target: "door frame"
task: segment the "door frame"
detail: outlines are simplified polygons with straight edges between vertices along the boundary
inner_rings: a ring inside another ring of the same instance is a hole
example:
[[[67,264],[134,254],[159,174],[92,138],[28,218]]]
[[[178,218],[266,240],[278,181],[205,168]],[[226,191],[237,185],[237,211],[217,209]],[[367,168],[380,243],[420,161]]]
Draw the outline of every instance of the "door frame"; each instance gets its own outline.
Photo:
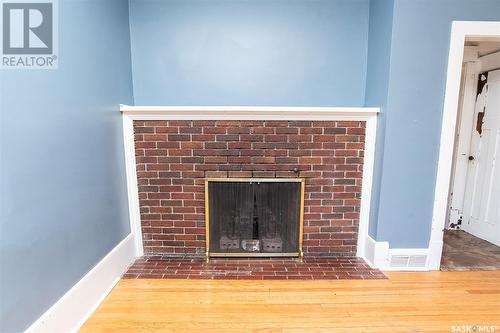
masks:
[[[445,228],[449,228],[451,222],[458,223],[459,219],[459,214],[463,216],[464,208],[464,199],[466,191],[467,178],[469,173],[470,162],[468,159],[474,124],[474,113],[469,110],[474,110],[478,76],[481,68],[479,59],[476,54],[468,60],[465,54],[462,69],[462,76],[463,86],[460,87],[461,91],[459,99],[455,140],[454,154],[452,164],[452,170],[450,186],[449,204],[445,226]],[[454,212],[452,208],[459,210],[461,214]],[[460,229],[464,229],[463,222]],[[467,47],[464,52],[467,54]]]
[[[463,56],[466,38],[484,39],[487,40],[491,38],[500,38],[500,22],[468,21],[453,21],[451,31],[450,44],[443,113],[438,163],[434,199],[431,233],[429,245],[429,268],[432,270],[439,270],[440,266],[443,244],[443,236],[447,218],[449,197],[450,193],[453,159],[455,144],[456,127],[460,89],[460,83],[462,68]]]

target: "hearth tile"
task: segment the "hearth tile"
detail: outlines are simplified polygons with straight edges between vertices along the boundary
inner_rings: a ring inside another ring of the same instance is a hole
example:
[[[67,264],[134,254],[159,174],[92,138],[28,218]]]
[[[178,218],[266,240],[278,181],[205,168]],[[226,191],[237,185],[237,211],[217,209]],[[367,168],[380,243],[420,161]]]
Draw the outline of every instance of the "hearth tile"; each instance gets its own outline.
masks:
[[[271,258],[257,259],[253,258],[249,259],[240,258],[236,259],[221,258],[211,260],[207,263],[203,257],[191,258],[156,256],[149,257],[145,256],[137,260],[124,275],[124,279],[148,278],[181,279],[217,279],[262,280],[271,279],[275,280],[300,279],[304,280],[319,279],[385,279],[384,275],[378,270],[370,268],[362,259],[350,258],[304,258],[303,263],[295,259],[275,259]]]

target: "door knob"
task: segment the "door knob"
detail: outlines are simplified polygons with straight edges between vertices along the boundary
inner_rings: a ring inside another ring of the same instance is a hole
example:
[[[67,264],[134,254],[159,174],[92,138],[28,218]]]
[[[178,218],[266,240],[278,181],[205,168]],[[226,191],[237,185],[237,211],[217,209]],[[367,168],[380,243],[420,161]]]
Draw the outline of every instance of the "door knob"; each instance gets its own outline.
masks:
[[[469,162],[470,161],[474,160],[474,155],[473,157],[472,155],[468,157]]]

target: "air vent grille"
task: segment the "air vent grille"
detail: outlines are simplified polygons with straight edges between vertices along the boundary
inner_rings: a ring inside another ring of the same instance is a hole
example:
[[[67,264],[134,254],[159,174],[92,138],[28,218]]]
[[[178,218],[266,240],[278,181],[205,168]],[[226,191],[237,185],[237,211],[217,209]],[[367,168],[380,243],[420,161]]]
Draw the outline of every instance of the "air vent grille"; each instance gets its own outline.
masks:
[[[409,267],[425,267],[426,265],[427,256],[425,255],[411,255],[408,264]]]
[[[427,255],[392,255],[390,261],[390,267],[393,268],[422,268],[426,267]]]

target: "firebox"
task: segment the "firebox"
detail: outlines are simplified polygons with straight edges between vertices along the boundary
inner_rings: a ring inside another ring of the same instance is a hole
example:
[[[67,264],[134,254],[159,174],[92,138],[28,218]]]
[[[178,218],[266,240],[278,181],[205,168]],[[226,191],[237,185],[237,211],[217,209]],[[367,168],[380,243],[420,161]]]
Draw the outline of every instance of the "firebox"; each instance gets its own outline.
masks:
[[[289,179],[270,178],[266,179],[256,178],[210,178],[205,180],[206,252],[207,258],[212,257],[302,257],[302,245],[304,202],[304,179],[295,178]]]

